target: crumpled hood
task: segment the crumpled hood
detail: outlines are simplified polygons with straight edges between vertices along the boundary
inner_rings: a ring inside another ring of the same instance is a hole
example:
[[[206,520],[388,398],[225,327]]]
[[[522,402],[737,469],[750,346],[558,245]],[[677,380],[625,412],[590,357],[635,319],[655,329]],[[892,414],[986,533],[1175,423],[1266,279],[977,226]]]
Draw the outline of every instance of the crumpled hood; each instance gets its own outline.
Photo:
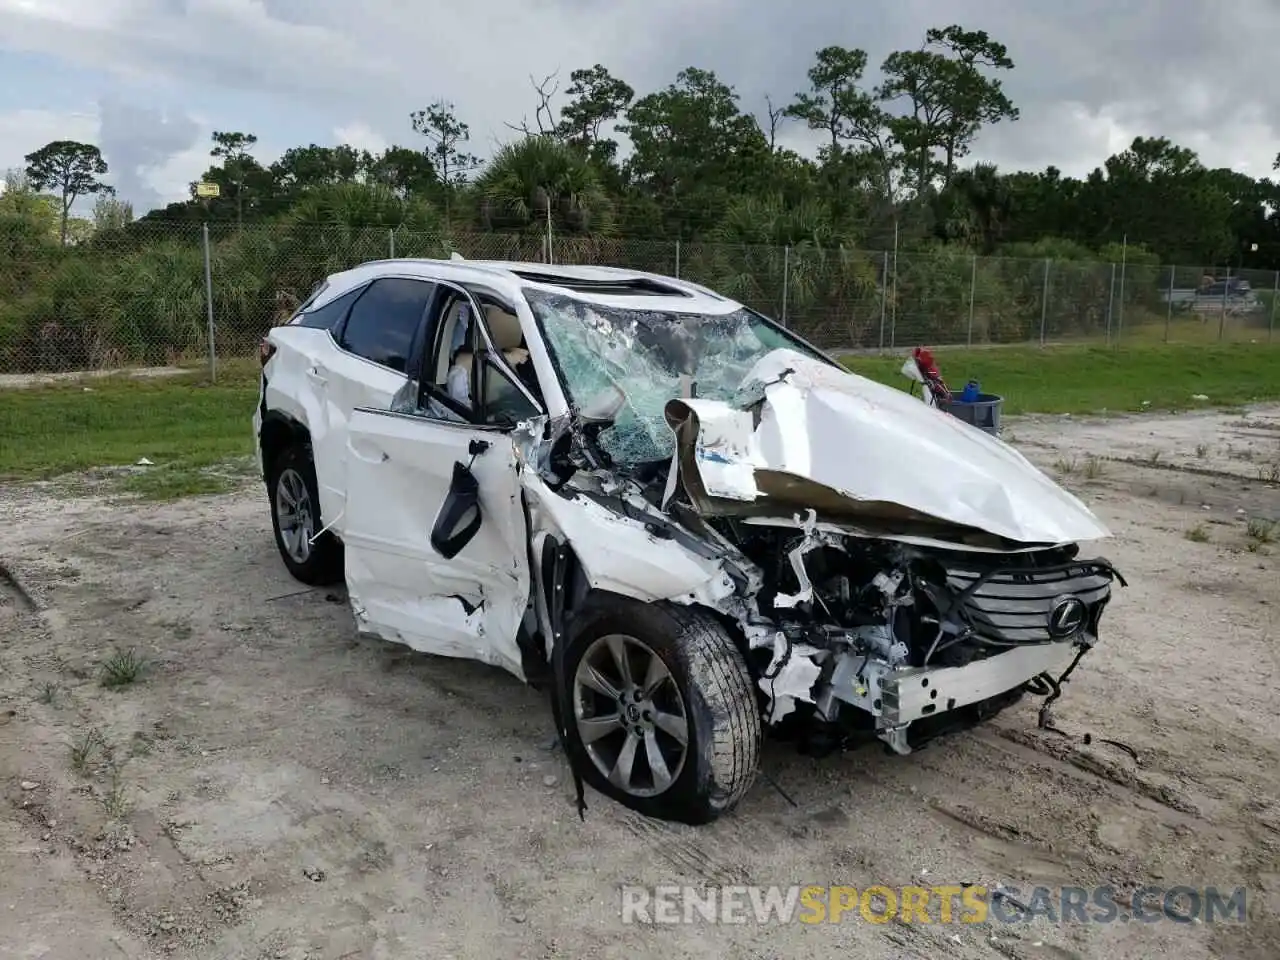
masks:
[[[908,527],[922,523],[967,528],[1023,544],[1061,544],[1109,537],[1110,532],[1077,497],[1064,490],[1010,446],[903,391],[832,367],[791,350],[779,349],[760,359],[743,382],[746,389],[762,383],[763,401],[745,411],[720,401],[691,399],[671,400],[664,413],[676,436],[679,478],[698,510],[722,514],[791,514],[810,506],[823,515]]]

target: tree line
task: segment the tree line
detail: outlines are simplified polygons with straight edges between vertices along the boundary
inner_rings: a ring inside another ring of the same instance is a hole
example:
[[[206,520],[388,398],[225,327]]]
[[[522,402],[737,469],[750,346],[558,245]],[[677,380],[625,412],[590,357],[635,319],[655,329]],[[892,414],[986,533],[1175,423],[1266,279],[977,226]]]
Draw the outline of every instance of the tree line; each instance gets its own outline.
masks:
[[[1213,270],[1280,269],[1280,185],[1227,169],[1210,169],[1192,151],[1159,136],[1141,137],[1082,179],[1057,170],[1004,172],[969,158],[984,129],[1020,119],[1001,82],[1016,68],[1007,47],[986,33],[953,25],[927,31],[918,47],[885,55],[877,84],[864,79],[870,60],[865,50],[830,45],[818,51],[798,90],[767,102],[759,115],[744,109],[735,88],[711,70],[687,67],[662,89],[641,94],[601,64],[545,77],[530,79],[529,112],[507,124],[512,136],[485,160],[476,155],[469,125],[445,99],[408,115],[405,142],[374,153],[347,145],[297,145],[269,163],[256,154],[257,136],[245,131],[213,131],[209,167],[191,187],[189,199],[135,216],[112,192],[107,162],[95,145],[61,140],[36,149],[0,199],[0,338],[6,331],[101,330],[103,322],[67,319],[87,314],[67,270],[110,270],[153,289],[168,269],[184,274],[194,261],[199,223],[210,223],[224,267],[236,262],[248,325],[285,292],[294,297],[321,273],[365,256],[358,237],[394,228],[404,239],[396,252],[440,255],[466,237],[503,236],[534,258],[542,235],[577,244],[582,257],[623,259],[620,238],[685,243],[704,252],[684,265],[743,298],[776,305],[785,268],[793,311],[841,318],[865,303],[931,291],[916,307],[940,329],[959,320],[937,306],[940,291],[983,288],[986,301],[1003,305],[979,318],[986,335],[1033,320],[1037,276],[983,276],[965,268],[974,255],[1074,262],[1093,279],[1053,282],[1097,292],[1094,261],[1124,258],[1140,270],[1171,263]],[[895,260],[892,292],[885,290],[884,262],[867,254],[891,247],[913,264],[931,263],[914,282]],[[796,126],[819,133],[818,150],[805,156],[784,145]],[[50,284],[63,275],[59,296],[32,285],[33,269]],[[73,208],[93,196],[93,217],[74,217]],[[202,196],[196,184],[216,184],[217,196]],[[782,248],[790,248],[784,269],[774,262]],[[136,315],[140,293],[124,295]]]

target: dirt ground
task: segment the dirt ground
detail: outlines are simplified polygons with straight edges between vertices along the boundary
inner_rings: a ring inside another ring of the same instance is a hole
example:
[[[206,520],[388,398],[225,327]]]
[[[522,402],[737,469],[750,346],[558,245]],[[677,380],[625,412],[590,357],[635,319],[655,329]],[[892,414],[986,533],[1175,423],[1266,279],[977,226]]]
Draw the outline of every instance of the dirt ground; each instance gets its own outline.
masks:
[[[0,580],[0,956],[16,958],[548,958],[727,957],[1041,958],[1274,957],[1280,954],[1280,734],[1277,730],[1277,549],[1246,535],[1249,518],[1280,518],[1280,407],[1242,413],[1098,420],[1056,417],[1009,421],[1013,441],[1091,503],[1116,534],[1101,550],[1128,578],[1104,620],[1105,636],[1067,686],[1055,718],[1072,739],[1037,729],[1030,698],[985,726],[903,759],[870,748],[817,761],[768,744],[763,777],[736,814],[700,830],[644,820],[590,792],[585,822],[579,822],[545,698],[494,669],[356,638],[343,598],[291,582],[276,554],[262,488],[161,506],[58,496],[39,486],[0,487],[0,559],[20,586]],[[976,884],[1248,887],[1248,923],[891,924],[635,926],[621,923],[619,884]],[[104,660],[131,649],[150,662],[140,681],[113,691],[98,683]],[[1136,750],[1138,761],[1096,738],[1115,738]]]

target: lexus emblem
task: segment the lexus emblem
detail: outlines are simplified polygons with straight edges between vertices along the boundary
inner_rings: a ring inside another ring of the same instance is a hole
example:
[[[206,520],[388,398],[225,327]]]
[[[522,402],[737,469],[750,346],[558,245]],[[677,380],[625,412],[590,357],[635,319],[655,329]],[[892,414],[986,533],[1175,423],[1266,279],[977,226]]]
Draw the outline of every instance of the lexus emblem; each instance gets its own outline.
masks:
[[[1083,601],[1073,596],[1059,599],[1055,603],[1049,616],[1048,631],[1053,638],[1066,638],[1079,632],[1084,625],[1087,617],[1087,609]]]

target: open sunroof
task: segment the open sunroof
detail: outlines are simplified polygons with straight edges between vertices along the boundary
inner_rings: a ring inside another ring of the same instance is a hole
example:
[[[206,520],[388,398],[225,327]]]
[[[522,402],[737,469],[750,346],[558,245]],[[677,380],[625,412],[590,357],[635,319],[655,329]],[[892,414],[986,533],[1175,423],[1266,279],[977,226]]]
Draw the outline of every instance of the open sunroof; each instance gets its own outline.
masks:
[[[616,279],[598,280],[567,277],[559,275],[519,271],[515,275],[527,281],[559,287],[577,292],[618,296],[658,296],[685,297],[690,296],[684,291],[644,277],[621,277]]]

